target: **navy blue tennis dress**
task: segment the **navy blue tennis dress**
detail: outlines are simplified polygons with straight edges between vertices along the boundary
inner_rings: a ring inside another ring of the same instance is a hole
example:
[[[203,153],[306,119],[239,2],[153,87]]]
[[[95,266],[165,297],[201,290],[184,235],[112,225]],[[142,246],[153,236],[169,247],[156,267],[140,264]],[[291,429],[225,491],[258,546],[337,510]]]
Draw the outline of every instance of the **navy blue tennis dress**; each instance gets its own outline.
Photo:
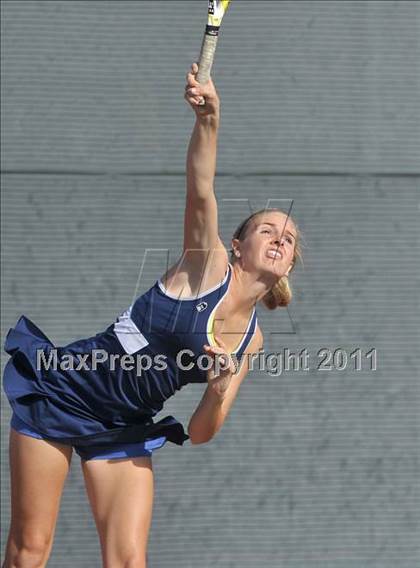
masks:
[[[9,330],[5,343],[5,350],[11,357],[5,366],[3,387],[13,410],[14,421],[38,434],[42,438],[74,446],[81,457],[92,455],[92,448],[97,450],[112,445],[147,443],[151,449],[159,447],[168,440],[181,446],[188,438],[181,423],[170,415],[154,423],[153,418],[163,407],[165,401],[188,383],[207,383],[206,372],[199,367],[199,357],[205,355],[203,345],[212,343],[212,329],[215,310],[227,293],[232,274],[230,263],[222,282],[213,288],[193,298],[179,298],[168,293],[160,279],[142,295],[106,330],[90,338],[78,340],[63,347],[55,347],[44,333],[25,316],[21,316],[15,327]],[[255,307],[241,342],[234,352],[239,362],[258,325]]]

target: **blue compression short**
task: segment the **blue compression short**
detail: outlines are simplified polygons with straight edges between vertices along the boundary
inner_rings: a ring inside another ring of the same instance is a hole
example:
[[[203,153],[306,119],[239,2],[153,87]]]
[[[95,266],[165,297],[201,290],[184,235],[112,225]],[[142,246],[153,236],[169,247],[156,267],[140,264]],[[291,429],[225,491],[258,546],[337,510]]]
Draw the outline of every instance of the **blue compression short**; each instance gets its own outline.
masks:
[[[114,459],[118,459],[130,457],[151,456],[153,450],[157,449],[163,446],[167,440],[165,436],[136,443],[89,446],[73,446],[76,452],[83,460]],[[43,436],[35,431],[18,417],[15,413],[13,413],[10,424],[13,429],[22,434],[39,439],[43,439]]]

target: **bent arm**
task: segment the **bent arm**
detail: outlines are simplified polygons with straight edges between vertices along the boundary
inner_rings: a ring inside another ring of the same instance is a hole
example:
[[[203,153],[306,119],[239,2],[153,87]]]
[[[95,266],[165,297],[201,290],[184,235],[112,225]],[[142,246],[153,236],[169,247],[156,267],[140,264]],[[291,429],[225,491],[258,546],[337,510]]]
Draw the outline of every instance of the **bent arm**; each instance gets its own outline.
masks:
[[[191,418],[188,427],[188,434],[192,444],[198,444],[205,443],[212,439],[222,426],[231,408],[239,390],[241,384],[249,370],[249,364],[250,356],[260,350],[263,344],[263,337],[259,328],[257,328],[255,335],[244,353],[239,371],[234,375],[233,379],[226,392],[223,396],[218,396],[212,388],[208,385],[202,398]]]
[[[192,444],[200,444],[208,442],[219,431],[225,420],[228,413],[229,409],[225,400],[214,393],[208,386],[197,408],[191,418],[188,427],[188,434]]]

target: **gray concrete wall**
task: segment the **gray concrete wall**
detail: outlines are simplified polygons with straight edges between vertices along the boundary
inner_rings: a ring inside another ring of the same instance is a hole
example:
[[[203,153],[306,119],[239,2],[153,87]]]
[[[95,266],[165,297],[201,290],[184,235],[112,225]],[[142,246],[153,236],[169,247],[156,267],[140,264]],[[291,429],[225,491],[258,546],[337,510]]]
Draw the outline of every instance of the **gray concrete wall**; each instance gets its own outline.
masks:
[[[181,448],[169,445],[154,454],[156,494],[149,550],[149,568],[246,567],[321,568],[413,568],[419,564],[419,512],[418,221],[420,120],[419,109],[419,2],[251,2],[235,0],[224,22],[213,75],[223,103],[216,187],[222,237],[228,246],[231,233],[247,212],[246,198],[257,209],[269,199],[293,200],[293,214],[305,235],[304,264],[294,274],[295,299],[289,310],[259,311],[266,352],[308,349],[310,370],[273,376],[260,370],[248,375],[222,432],[206,446]],[[182,244],[185,151],[193,119],[182,98],[186,68],[198,56],[206,2],[26,1],[2,2],[2,335],[25,312],[58,346],[103,329],[131,302],[145,248],[168,248],[175,259]],[[50,566],[101,567],[98,539],[85,495],[79,459],[76,455],[64,494]],[[317,353],[322,348],[377,352],[377,371],[371,371],[365,357],[362,370],[317,370]],[[9,405],[2,396],[2,550],[10,514],[7,449]],[[190,385],[170,401],[161,415],[173,414],[186,423],[202,394],[202,385]],[[161,273],[160,257],[152,257],[138,291],[146,290]]]

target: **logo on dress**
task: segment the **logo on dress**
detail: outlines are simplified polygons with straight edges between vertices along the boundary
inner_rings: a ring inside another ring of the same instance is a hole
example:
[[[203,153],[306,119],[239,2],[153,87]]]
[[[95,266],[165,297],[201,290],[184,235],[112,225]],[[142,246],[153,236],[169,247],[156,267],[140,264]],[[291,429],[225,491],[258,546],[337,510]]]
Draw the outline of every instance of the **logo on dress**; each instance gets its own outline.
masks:
[[[201,312],[205,310],[208,306],[207,302],[202,302],[196,306],[197,311]]]

